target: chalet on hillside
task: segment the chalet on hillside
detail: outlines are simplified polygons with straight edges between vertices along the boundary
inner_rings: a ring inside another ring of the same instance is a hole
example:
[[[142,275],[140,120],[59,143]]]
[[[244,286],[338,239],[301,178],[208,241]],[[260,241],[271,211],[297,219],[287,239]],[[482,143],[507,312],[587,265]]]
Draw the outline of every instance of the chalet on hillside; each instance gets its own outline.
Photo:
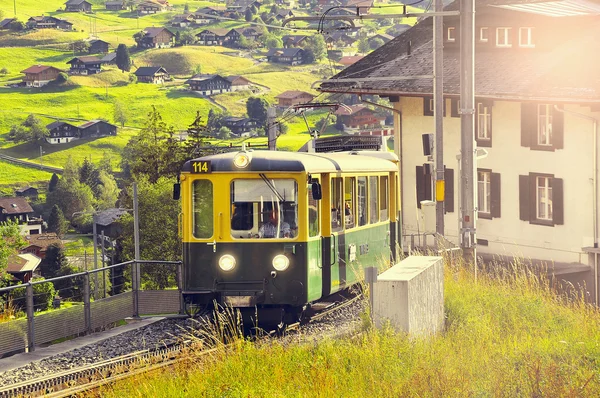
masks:
[[[104,136],[116,135],[117,130],[117,126],[109,123],[103,120],[93,120],[78,126],[80,138],[92,138]]]
[[[380,39],[384,44],[392,40],[394,37],[388,34],[376,34],[368,39],[369,46],[374,41],[378,39]]]
[[[231,86],[230,91],[234,91],[249,90],[252,83],[252,82],[242,76],[238,76],[235,75],[231,76],[227,76],[226,78],[231,84]]]
[[[315,96],[309,93],[301,91],[295,90],[289,90],[282,93],[275,97],[278,101],[277,106],[281,108],[287,108],[295,105],[307,103],[313,100]]]
[[[166,70],[166,69],[160,66],[156,67],[155,66],[151,67],[141,67],[136,70],[134,74],[136,75],[138,82],[146,83],[161,84],[170,79],[169,73]]]
[[[114,239],[118,238],[122,231],[122,225],[117,221],[125,214],[127,214],[127,211],[119,208],[110,208],[97,213],[96,216],[96,223],[98,231],[103,231],[104,235]]]
[[[352,11],[356,14],[358,10],[358,15],[365,15],[370,13],[370,9],[373,7],[374,1],[375,0],[350,0],[346,3],[345,7],[354,7],[356,8]]]
[[[226,116],[222,120],[224,126],[230,129],[233,134],[239,137],[249,136],[251,132],[256,129],[258,125],[258,121],[254,119],[242,117],[238,117]]]
[[[294,13],[290,10],[280,10],[272,16],[276,19],[276,20],[281,21],[294,16]]]
[[[50,29],[73,30],[73,24],[69,21],[50,16],[35,16],[29,18],[26,23],[27,28],[32,29]]]
[[[51,144],[56,144],[67,143],[71,141],[80,137],[79,132],[79,128],[74,125],[70,123],[60,121],[56,121],[51,123],[46,126],[50,134],[46,137],[46,141]]]
[[[222,93],[231,91],[232,83],[228,80],[219,75],[211,74],[198,74],[184,82],[190,86],[190,90],[199,92],[203,95],[209,96],[209,95]]]
[[[106,1],[105,6],[106,10],[115,11],[125,10],[127,8],[125,2],[126,1],[121,0],[119,1]]]
[[[86,0],[68,0],[65,4],[65,11],[70,12],[91,12],[92,8],[92,4]]]
[[[214,46],[221,46],[225,42],[227,34],[230,31],[227,29],[216,29],[204,30],[195,35],[198,38],[197,43],[201,45]]]
[[[213,17],[220,16],[221,10],[210,7],[204,7],[196,10],[193,14],[195,21],[195,25],[205,25],[218,21]]]
[[[82,56],[76,57],[66,63],[71,65],[69,72],[70,74],[89,75],[96,74],[101,72],[101,66],[102,62],[101,59],[95,56]]]
[[[101,60],[103,64],[115,64],[116,62],[116,52],[112,52],[105,55]]]
[[[394,133],[392,128],[387,129],[383,127],[386,117],[385,115],[381,115],[361,104],[344,106],[337,109],[335,113],[342,121],[344,132],[352,134],[369,135],[389,135]]]
[[[344,56],[340,59],[339,63],[346,67],[351,65],[355,63],[364,58],[364,56]]]
[[[148,27],[144,29],[144,35],[138,43],[140,47],[147,48],[161,48],[172,47],[175,35],[170,31],[163,27]]]
[[[304,35],[284,35],[283,37],[282,35],[282,40],[284,47],[284,48],[299,47],[303,47],[306,42],[307,42],[308,36]]]
[[[166,11],[167,9],[167,5],[159,3],[160,2],[150,1],[144,1],[140,3],[139,3],[137,7],[137,10],[139,14],[154,14]]]
[[[37,219],[33,217],[33,209],[24,197],[6,197],[4,198],[0,198],[0,222],[12,221],[18,223],[21,235],[27,235],[40,234],[41,232],[43,220],[41,218]]]
[[[16,21],[16,19],[14,18],[5,18],[7,19],[0,20],[0,30],[8,29],[10,28],[10,24],[14,21]]]
[[[27,254],[15,254],[8,257],[6,272],[14,278],[15,282],[28,283],[36,272],[41,262],[41,259],[33,254],[25,253]]]
[[[15,195],[18,197],[26,197],[30,198],[37,199],[38,195],[38,191],[36,187],[26,186],[15,190]]]
[[[333,32],[325,37],[325,41],[329,48],[338,47],[347,47],[351,46],[356,42],[356,38],[354,38],[342,32]]]
[[[91,40],[89,43],[89,53],[92,54],[100,54],[100,53],[104,54],[108,53],[110,44],[108,42],[101,40],[97,39],[95,40]]]
[[[255,27],[247,27],[241,29],[241,32],[243,36],[250,40],[258,40],[262,35],[262,34],[261,30]]]
[[[50,66],[38,65],[34,65],[20,72],[25,74],[23,81],[27,87],[41,87],[56,79],[61,72],[64,72],[56,67]]]
[[[190,26],[195,23],[195,19],[191,13],[187,13],[189,14],[178,14],[174,16],[170,23],[172,27],[185,27]]]
[[[270,49],[266,56],[269,62],[289,64],[290,65],[298,65],[302,63],[303,56],[304,54],[304,50],[300,48],[273,48],[275,49]]]
[[[52,245],[62,247],[62,242],[56,233],[44,233],[40,234],[27,236],[25,238],[27,245],[19,251],[22,254],[30,253],[44,260],[46,254],[47,248]]]

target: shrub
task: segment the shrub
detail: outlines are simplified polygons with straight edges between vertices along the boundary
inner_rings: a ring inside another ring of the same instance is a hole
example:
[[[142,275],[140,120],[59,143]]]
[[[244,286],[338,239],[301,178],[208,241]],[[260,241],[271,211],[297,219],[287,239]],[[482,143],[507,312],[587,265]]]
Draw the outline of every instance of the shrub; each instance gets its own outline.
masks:
[[[51,283],[41,283],[33,285],[33,296],[34,311],[46,311],[51,305],[56,293],[55,286]],[[13,305],[21,310],[25,311],[26,307],[26,287],[22,287],[13,290],[10,296],[13,301]],[[43,278],[35,278],[31,281],[41,281],[46,280]]]

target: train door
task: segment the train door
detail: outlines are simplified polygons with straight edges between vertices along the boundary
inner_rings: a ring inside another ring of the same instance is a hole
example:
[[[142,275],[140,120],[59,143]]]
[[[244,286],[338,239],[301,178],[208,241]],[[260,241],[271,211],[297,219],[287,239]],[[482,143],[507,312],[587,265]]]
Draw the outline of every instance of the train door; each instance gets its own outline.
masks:
[[[331,181],[331,255],[330,259],[331,265],[331,294],[344,288],[346,283],[346,246],[344,228],[348,218],[344,196],[344,186],[342,177],[332,177]]]
[[[313,301],[321,298],[324,292],[323,280],[324,276],[323,255],[323,247],[321,217],[321,204],[322,200],[315,199],[313,189],[321,190],[320,179],[313,176],[312,180],[307,186],[307,224],[308,229],[307,250],[308,280],[308,301]]]

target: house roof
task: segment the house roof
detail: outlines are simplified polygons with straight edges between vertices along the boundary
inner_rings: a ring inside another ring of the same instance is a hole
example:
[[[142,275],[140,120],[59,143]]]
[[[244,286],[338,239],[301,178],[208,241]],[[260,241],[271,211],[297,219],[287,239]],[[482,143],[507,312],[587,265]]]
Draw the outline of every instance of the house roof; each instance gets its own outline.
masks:
[[[41,251],[45,251],[49,246],[54,244],[57,245],[62,246],[62,242],[56,233],[43,233],[45,234],[29,235],[25,237],[28,244],[23,250],[27,249],[27,247],[35,246],[39,247]]]
[[[98,43],[103,43],[108,45],[109,43],[103,40],[99,39],[93,39],[95,40],[90,40],[89,43],[91,45]]]
[[[47,129],[50,130],[60,127],[64,125],[68,125],[74,127],[75,127],[74,125],[69,123],[57,120],[57,121],[51,123],[46,126]]]
[[[3,28],[7,26],[13,21],[16,19],[14,18],[7,18],[0,21],[0,28]]]
[[[41,262],[41,259],[35,255],[30,253],[24,253],[22,254],[12,255],[8,257],[7,272],[12,273],[28,272],[33,271],[38,267]]]
[[[255,121],[255,119],[244,117],[225,116],[227,117],[223,117],[223,122],[228,124],[231,125],[242,125],[246,123]]]
[[[348,66],[353,64],[359,61],[365,57],[363,56],[344,56],[340,59],[339,63],[343,65]]]
[[[198,82],[207,81],[215,79],[227,80],[227,79],[219,75],[215,74],[197,74],[193,76],[184,83],[188,84],[191,82]]]
[[[394,36],[384,33],[380,33],[375,35],[368,39],[371,40],[376,38],[380,38],[387,42],[395,38],[394,37]]]
[[[119,1],[107,1],[105,2],[105,6],[121,6],[125,3],[124,2],[123,0]]]
[[[20,188],[15,190],[16,193],[23,193],[30,189],[34,189],[37,190],[37,188],[33,187],[27,185],[27,186]]]
[[[171,32],[167,29],[163,27],[148,27],[144,29],[145,35],[145,37],[150,37],[152,38],[158,36],[163,30],[169,32],[173,37],[173,33]]]
[[[338,108],[335,112],[336,115],[353,115],[359,112],[365,110],[369,112],[367,113],[371,113],[375,114],[376,112],[362,104],[356,104],[354,105],[349,105],[343,106]]]
[[[39,74],[40,73],[48,69],[54,69],[61,72],[63,71],[59,69],[52,66],[38,65],[34,65],[20,72],[21,73]]]
[[[209,32],[219,36],[225,36],[230,30],[231,29],[218,28],[215,28],[211,29],[207,29],[200,32],[195,36],[201,36],[199,35],[205,32]]]
[[[291,42],[294,44],[298,43],[306,39],[308,37],[305,35],[284,35],[283,37],[282,35],[282,40],[284,43],[287,42]]]
[[[237,75],[234,75],[230,76],[226,76],[225,79],[226,79],[232,83],[232,84],[237,81],[239,84],[242,79],[245,82],[241,85],[245,85],[251,83],[251,81],[242,76]]]
[[[97,119],[95,119],[87,122],[79,126],[78,127],[78,128],[83,129],[85,129],[97,124],[102,123],[107,124],[111,126],[116,127],[116,126],[109,123],[103,120]]]
[[[79,5],[83,3],[87,3],[91,5],[87,0],[69,0],[64,4],[69,5]]]
[[[597,17],[585,17],[589,23],[577,33],[577,39],[560,42],[544,51],[533,49],[526,51],[495,49],[482,50],[476,47],[475,66],[475,95],[479,97],[512,100],[546,100],[556,102],[600,102],[600,69],[596,68],[600,61],[600,52],[590,50],[598,47],[597,39],[600,35],[600,24]],[[344,70],[332,78],[360,78],[404,76],[431,74],[433,70],[432,43],[432,18],[428,17],[364,58]],[[323,83],[320,91],[352,93],[370,93],[386,95],[432,95],[433,83],[431,79],[390,80],[362,81],[360,87],[355,83]],[[460,51],[444,51],[444,95],[460,95]],[[478,4],[478,13],[482,12],[486,4],[500,4],[501,0],[480,0]],[[549,23],[560,24],[571,18],[579,18],[575,22],[582,23],[582,17],[551,18]],[[523,4],[525,0],[504,0],[503,3]],[[449,5],[446,9],[456,7],[456,2]],[[407,50],[409,41],[411,45],[410,55]]]
[[[147,67],[141,67],[136,70],[134,74],[137,76],[153,76],[158,73],[162,71],[164,73],[168,73],[164,67],[160,66],[151,66]]]
[[[126,210],[117,208],[112,208],[100,212],[96,214],[96,225],[107,226],[118,220],[121,216],[127,212]]]
[[[5,214],[18,214],[33,213],[33,209],[24,197],[8,197],[6,198],[0,198],[0,213]]]
[[[67,64],[72,64],[76,62],[77,61],[81,62],[85,64],[94,64],[101,63],[101,59],[95,56],[80,56],[74,58],[67,62]]]
[[[289,90],[282,93],[275,97],[275,98],[282,99],[292,99],[296,98],[309,96],[313,98],[315,97],[314,95],[303,91],[293,90]]]
[[[111,62],[115,60],[116,58],[116,52],[111,52],[113,53],[109,53],[102,58],[101,61],[104,62]]]
[[[303,50],[299,48],[274,48],[269,50],[269,51],[266,56],[277,56],[281,57],[282,56],[286,57],[290,56],[291,57],[295,56],[299,52]]]

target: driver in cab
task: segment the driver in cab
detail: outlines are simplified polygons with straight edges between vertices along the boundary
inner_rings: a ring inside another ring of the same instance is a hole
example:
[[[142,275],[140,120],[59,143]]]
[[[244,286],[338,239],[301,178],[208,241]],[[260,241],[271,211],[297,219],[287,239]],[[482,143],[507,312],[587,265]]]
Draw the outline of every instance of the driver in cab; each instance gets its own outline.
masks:
[[[269,221],[265,223],[260,227],[258,235],[259,238],[276,238],[277,231],[278,227],[278,212],[272,211],[269,216]],[[291,232],[290,225],[284,221],[279,224],[279,238],[291,238]]]

